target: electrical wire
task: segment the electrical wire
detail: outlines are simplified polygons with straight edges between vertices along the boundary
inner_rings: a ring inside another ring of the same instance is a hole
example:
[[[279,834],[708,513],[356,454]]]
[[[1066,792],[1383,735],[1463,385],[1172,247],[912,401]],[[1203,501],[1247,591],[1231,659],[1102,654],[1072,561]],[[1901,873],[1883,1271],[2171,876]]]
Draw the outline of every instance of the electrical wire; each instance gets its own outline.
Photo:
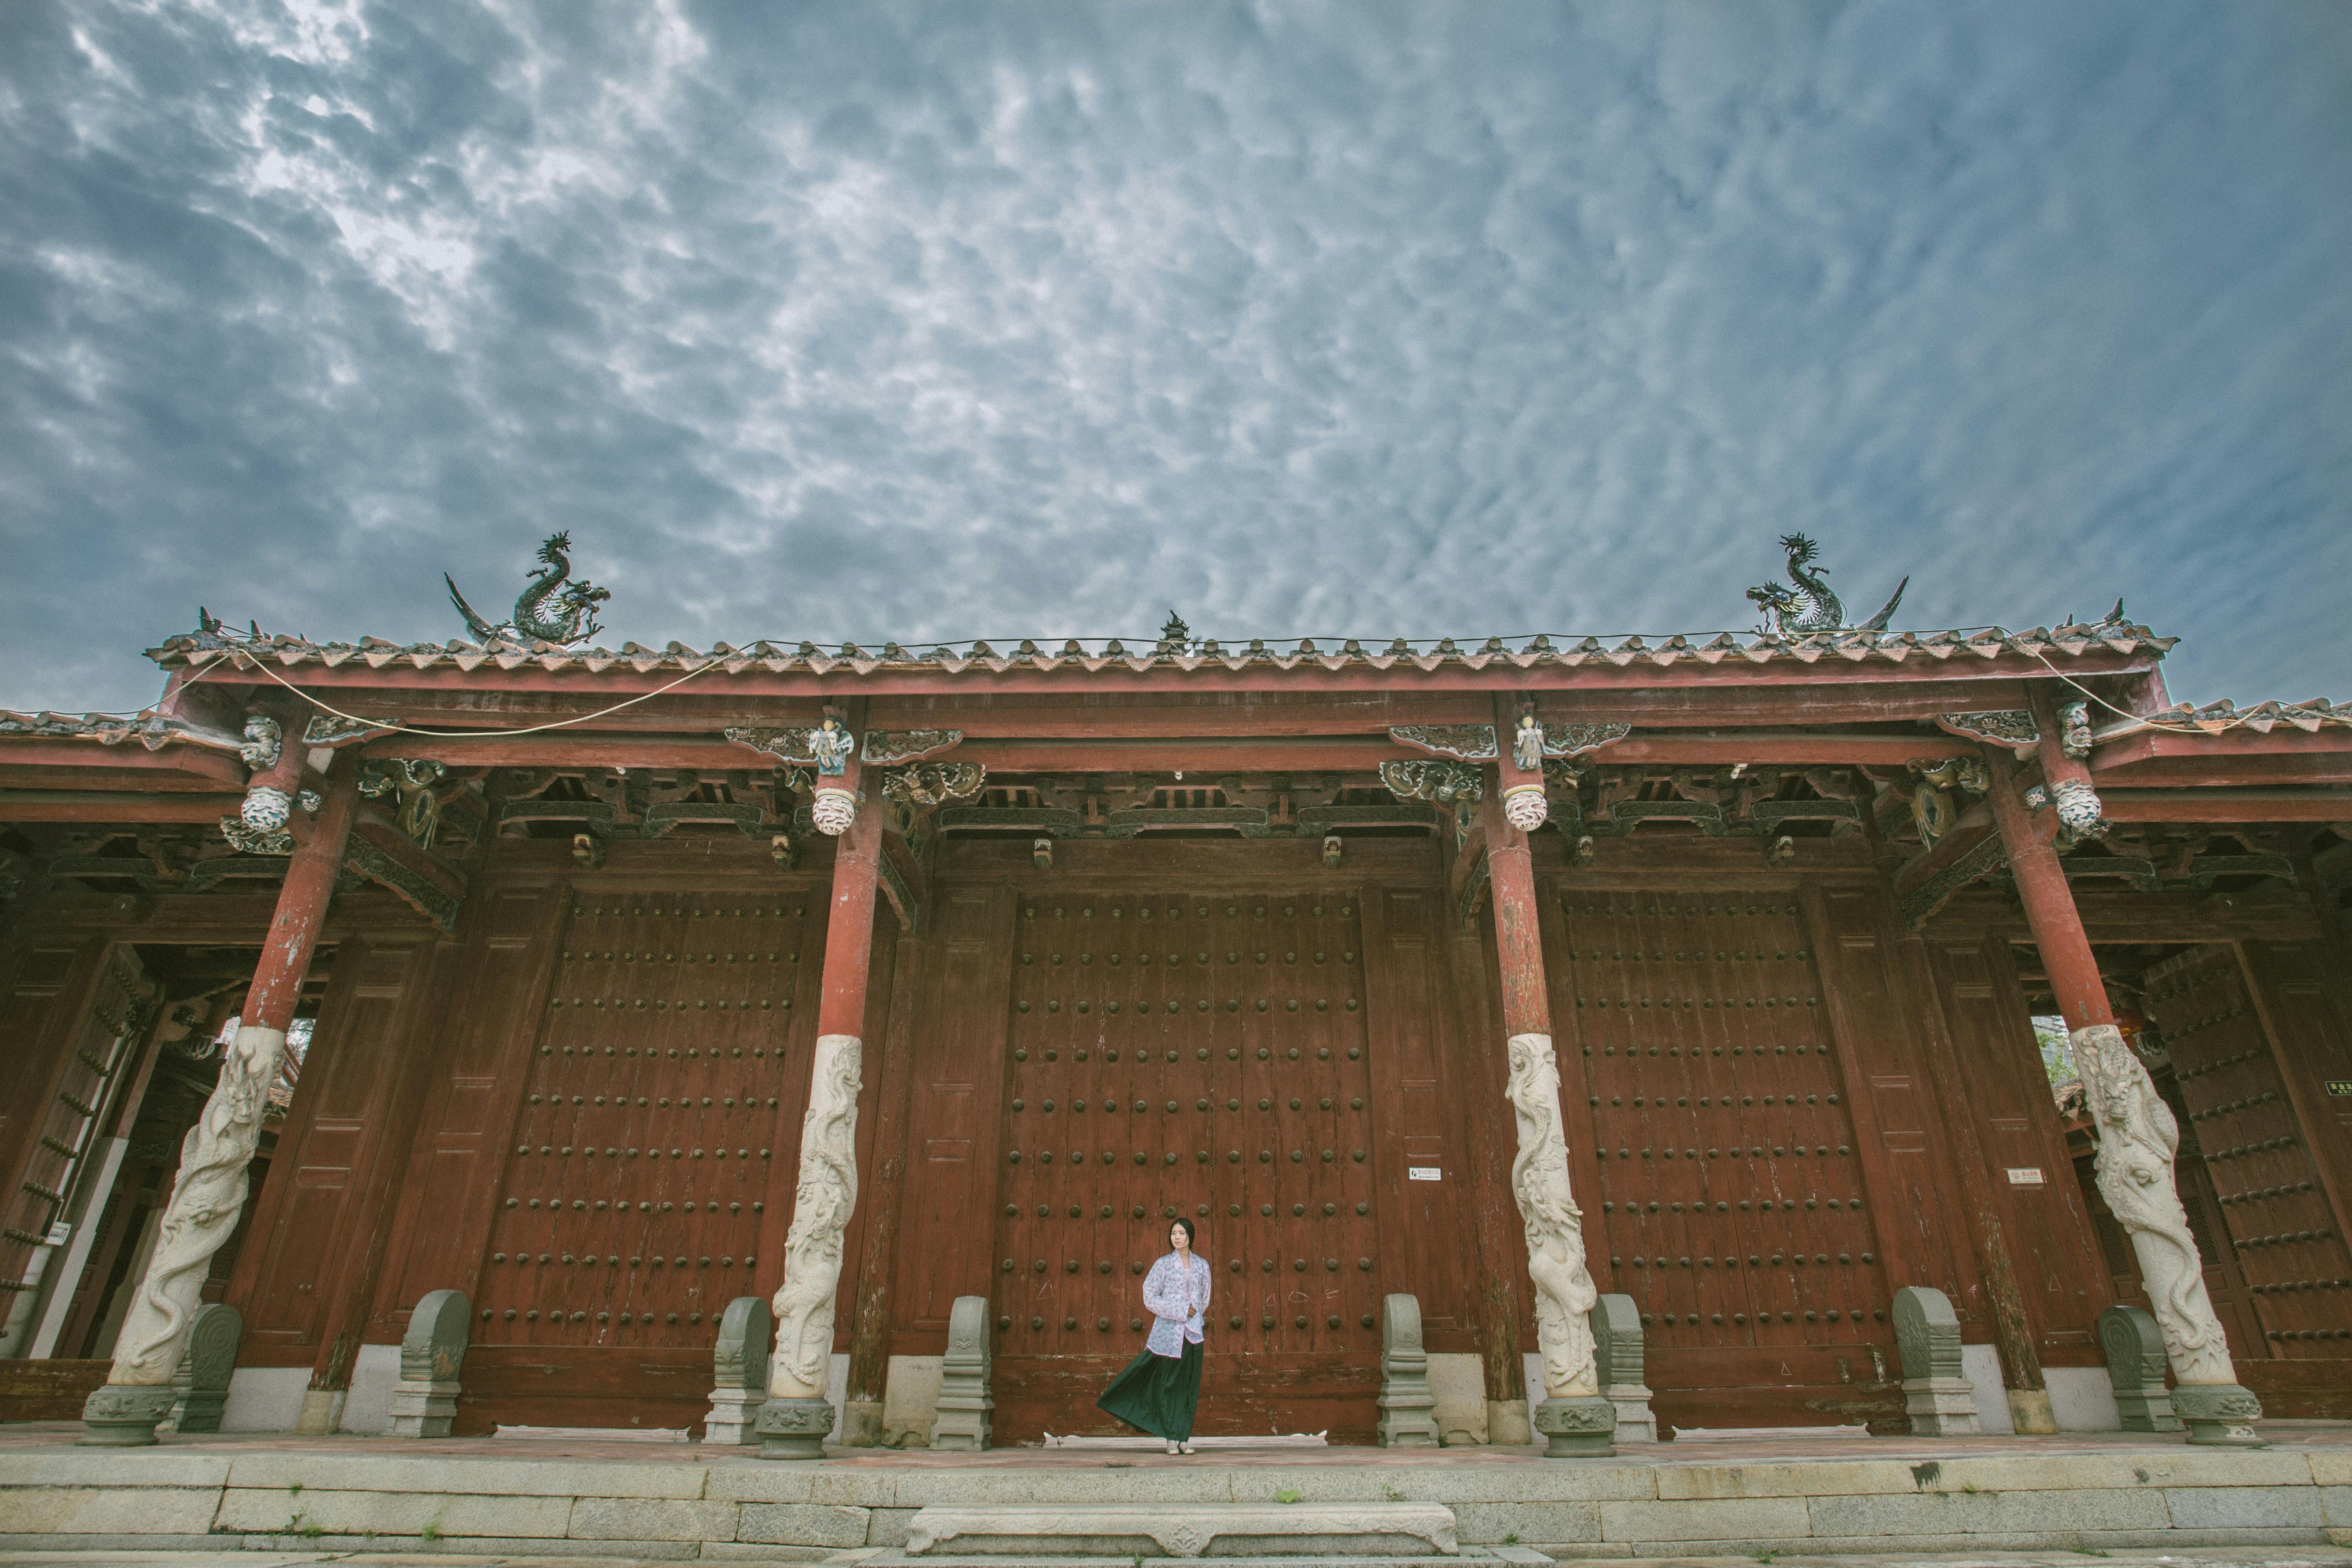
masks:
[[[226,663],[235,667],[240,659],[251,659],[253,668],[321,711],[345,721],[392,732],[432,738],[509,738],[553,731],[586,723],[671,691],[720,663],[715,659],[667,684],[588,714],[522,728],[476,730],[422,729],[345,712],[324,702],[284,679],[254,656],[232,648],[207,666],[187,683],[193,685]]]

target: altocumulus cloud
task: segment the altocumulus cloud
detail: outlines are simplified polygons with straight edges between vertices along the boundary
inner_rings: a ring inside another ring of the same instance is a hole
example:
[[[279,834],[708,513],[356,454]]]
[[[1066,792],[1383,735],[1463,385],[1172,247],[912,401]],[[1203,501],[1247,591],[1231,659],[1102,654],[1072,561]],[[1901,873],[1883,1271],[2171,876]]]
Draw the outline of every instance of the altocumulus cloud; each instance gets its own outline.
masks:
[[[59,1],[0,9],[0,610],[8,706],[137,706],[156,684],[131,651],[214,610],[318,636],[448,637],[440,569],[499,605],[542,532],[568,528],[583,573],[614,588],[612,640],[1149,634],[1171,604],[1216,637],[1709,630],[1748,624],[1742,586],[1777,574],[1775,533],[1821,535],[1848,598],[1872,605],[1910,573],[1903,625],[2031,625],[2126,597],[2134,616],[2187,637],[2171,677],[2185,696],[2352,696],[2341,620],[2352,542],[2352,7],[2314,4],[952,6]]]

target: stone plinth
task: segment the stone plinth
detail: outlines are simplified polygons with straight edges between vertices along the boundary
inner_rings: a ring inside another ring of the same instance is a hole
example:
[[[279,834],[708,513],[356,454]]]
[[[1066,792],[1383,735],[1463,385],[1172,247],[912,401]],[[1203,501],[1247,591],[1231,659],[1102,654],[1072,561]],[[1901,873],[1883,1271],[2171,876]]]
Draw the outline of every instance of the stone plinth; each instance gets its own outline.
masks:
[[[993,1401],[991,1381],[992,1359],[990,1309],[985,1296],[958,1297],[952,1303],[936,1416],[929,1437],[934,1451],[981,1452],[992,1446]]]
[[[789,1460],[813,1460],[824,1458],[823,1443],[835,1426],[835,1408],[824,1398],[770,1396],[760,1409],[755,1425],[759,1444],[759,1457],[764,1459]]]
[[[740,1297],[731,1301],[722,1316],[714,1355],[714,1384],[705,1421],[705,1443],[741,1447],[756,1440],[755,1426],[758,1412],[766,1400],[773,1323],[767,1300],[758,1297]]]
[[[1893,1320],[1903,1377],[1902,1386],[1913,1435],[1930,1436],[1976,1436],[1979,1431],[1973,1385],[1965,1376],[1961,1355],[1960,1326],[1948,1297],[1932,1287],[1906,1287],[1894,1293]]]
[[[1381,1329],[1383,1337],[1376,1435],[1379,1445],[1391,1447],[1436,1447],[1442,1440],[1434,1415],[1436,1401],[1429,1378],[1419,1304],[1414,1295],[1398,1293],[1384,1297]]]
[[[2108,1308],[2097,1318],[2097,1338],[2104,1352],[2122,1430],[2138,1432],[2179,1432],[2185,1426],[2173,1411],[2166,1379],[2166,1352],[2160,1329],[2152,1314],[2139,1307],[2125,1304]]]
[[[2188,1428],[2189,1443],[2206,1446],[2257,1447],[2264,1446],[2252,1424],[2263,1415],[2259,1398],[2243,1385],[2234,1384],[2178,1384],[2170,1396],[2173,1412]]]
[[[450,1436],[470,1326],[470,1300],[462,1291],[439,1290],[427,1293],[414,1311],[401,1346],[401,1379],[391,1394],[389,1436],[435,1439]]]
[[[1613,1403],[1604,1395],[1557,1396],[1548,1397],[1533,1413],[1532,1425],[1547,1440],[1546,1458],[1606,1458],[1613,1456],[1616,1411]]]
[[[1656,1442],[1658,1434],[1652,1406],[1652,1393],[1644,1382],[1644,1344],[1638,1306],[1629,1294],[1601,1294],[1590,1316],[1601,1394],[1610,1400],[1616,1412],[1615,1438],[1620,1441]]]
[[[188,1434],[218,1432],[242,1331],[242,1318],[236,1309],[223,1303],[206,1303],[197,1307],[173,1381],[176,1401],[163,1428]]]
[[[905,1550],[909,1556],[940,1553],[1047,1557],[1159,1555],[1180,1557],[1255,1555],[1378,1557],[1457,1553],[1454,1514],[1441,1504],[1388,1502],[1200,1503],[1154,1501],[1122,1504],[935,1505],[919,1510],[909,1522]]]

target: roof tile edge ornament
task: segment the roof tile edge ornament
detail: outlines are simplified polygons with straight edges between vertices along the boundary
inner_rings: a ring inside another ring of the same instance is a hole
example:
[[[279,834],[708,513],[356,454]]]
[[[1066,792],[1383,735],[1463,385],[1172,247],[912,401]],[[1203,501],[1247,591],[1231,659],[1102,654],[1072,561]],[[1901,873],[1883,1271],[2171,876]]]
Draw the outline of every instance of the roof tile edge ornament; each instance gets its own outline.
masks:
[[[594,614],[598,606],[610,599],[610,592],[585,580],[571,581],[570,542],[567,531],[550,535],[537,552],[542,565],[531,574],[531,581],[515,601],[511,619],[500,624],[487,623],[472,609],[448,573],[444,577],[452,601],[479,647],[499,640],[527,643],[543,642],[565,648],[587,640],[603,629]]]
[[[1801,533],[1781,536],[1780,542],[1786,553],[1786,573],[1795,589],[1769,583],[1748,588],[1745,595],[1762,610],[1765,619],[1757,628],[1760,634],[1786,637],[1847,631],[1885,632],[1907,587],[1907,575],[1878,613],[1856,627],[1845,624],[1843,604],[1823,579],[1828,568],[1807,570],[1819,555],[1819,544]]]
[[[302,735],[302,743],[308,748],[334,749],[395,732],[398,727],[395,721],[352,718],[320,713],[310,717]]]
[[[1440,756],[1466,762],[1498,761],[1500,753],[1496,730],[1493,724],[1475,724],[1393,726],[1388,731],[1391,741]]]
[[[868,731],[861,749],[861,760],[866,764],[885,766],[924,760],[953,748],[964,739],[962,731],[951,729],[896,731]]]
[[[2024,710],[1968,711],[1936,715],[1937,726],[1958,738],[2006,746],[2021,760],[2031,758],[2040,741],[2039,728],[2031,711]]]

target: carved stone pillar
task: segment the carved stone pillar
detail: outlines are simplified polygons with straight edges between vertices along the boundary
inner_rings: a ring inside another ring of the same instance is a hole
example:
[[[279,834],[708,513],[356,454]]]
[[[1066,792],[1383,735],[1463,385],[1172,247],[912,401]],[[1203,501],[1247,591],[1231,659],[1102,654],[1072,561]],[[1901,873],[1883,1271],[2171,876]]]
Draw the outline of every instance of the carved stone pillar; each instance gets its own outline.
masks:
[[[173,1380],[212,1258],[235,1231],[247,1191],[247,1167],[257,1147],[268,1089],[280,1068],[287,1033],[342,860],[356,801],[354,763],[341,759],[306,837],[295,847],[236,1035],[223,1055],[217,1084],[184,1141],[174,1188],[161,1219],[150,1262],[123,1320],[109,1380],[86,1401],[84,1445],[141,1446],[154,1443],[154,1428],[174,1404]]]
[[[2028,921],[2066,1023],[2096,1133],[2095,1185],[2131,1242],[2176,1382],[2174,1412],[2188,1425],[2192,1444],[2260,1446],[2252,1424],[2262,1413],[2258,1398],[2237,1383],[2227,1341],[2201,1279],[2202,1265],[2179,1195],[2175,1169],[2179,1130],[2144,1067],[2117,1029],[2097,966],[2051,838],[2057,823],[2036,819],[2019,793],[2009,752],[1988,747],[1992,805]]]
[[[1531,1422],[1547,1438],[1549,1457],[1604,1457],[1614,1453],[1615,1406],[1601,1394],[1588,1316],[1599,1298],[1587,1266],[1579,1210],[1572,1197],[1528,837],[1508,822],[1496,791],[1487,792],[1486,843],[1498,948],[1508,1065],[1507,1093],[1517,1122],[1517,1153],[1511,1167],[1511,1187],[1526,1237],[1546,1396]]]
[[[756,1420],[762,1458],[819,1458],[836,1414],[826,1397],[845,1230],[855,1209],[857,1188],[856,1138],[865,1012],[883,813],[861,813],[837,841],[812,1087],[803,1125],[793,1215],[785,1244],[784,1281],[772,1299],[777,1331],[767,1397]]]

